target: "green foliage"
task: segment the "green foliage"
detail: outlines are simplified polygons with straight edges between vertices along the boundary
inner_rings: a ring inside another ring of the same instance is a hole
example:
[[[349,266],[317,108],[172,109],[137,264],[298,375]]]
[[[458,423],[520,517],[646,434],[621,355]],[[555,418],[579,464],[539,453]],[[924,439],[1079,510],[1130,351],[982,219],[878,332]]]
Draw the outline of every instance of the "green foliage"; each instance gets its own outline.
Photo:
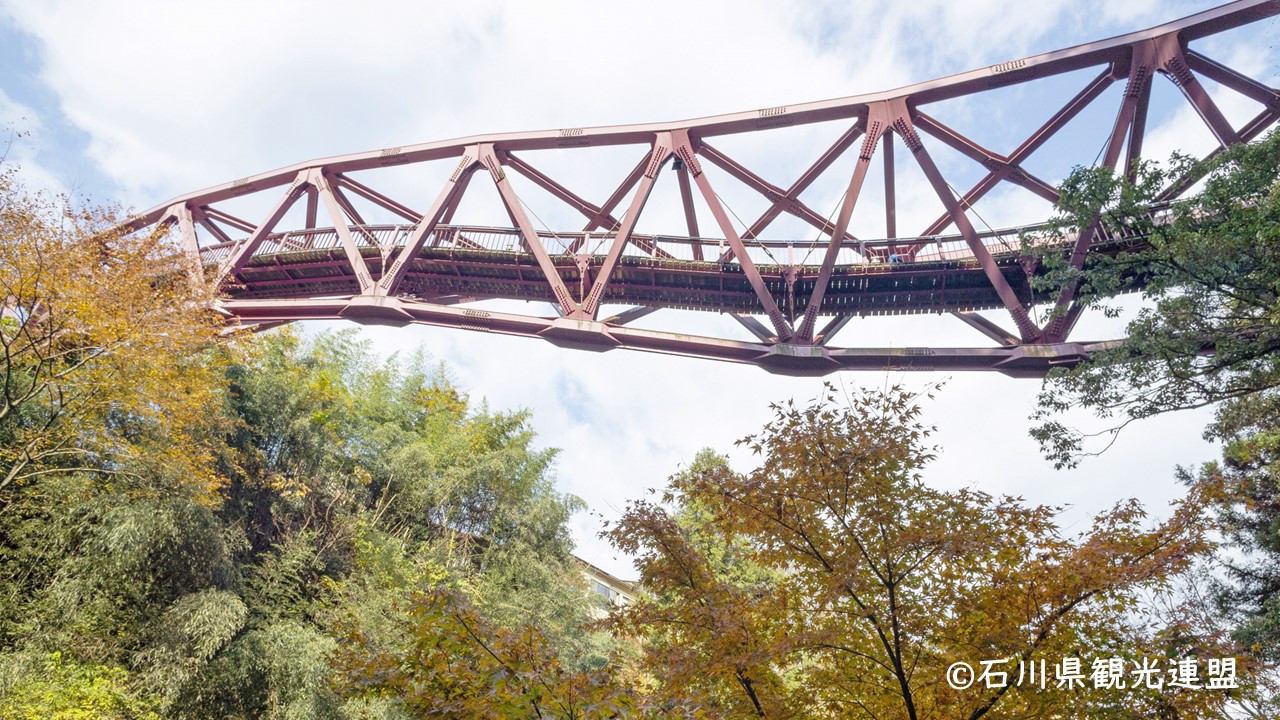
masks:
[[[327,686],[330,670],[328,654],[336,647],[335,640],[314,624],[290,620],[282,620],[249,628],[211,660],[199,677],[191,682],[175,700],[169,713],[181,717],[240,718],[267,718],[273,720],[297,720],[317,718],[341,718],[341,701]]]
[[[0,682],[2,717],[403,718],[397,701],[336,695],[330,661],[339,628],[355,627],[385,648],[403,647],[411,633],[401,609],[418,588],[446,583],[485,611],[496,632],[536,632],[546,650],[574,667],[604,664],[606,637],[581,630],[593,608],[571,559],[567,521],[582,503],[555,490],[551,473],[556,451],[537,448],[527,412],[495,412],[474,403],[422,352],[382,359],[347,331],[307,339],[286,330],[241,341],[217,339],[223,319],[208,311],[215,291],[163,235],[120,234],[112,210],[84,210],[22,190],[16,169],[0,160]]]
[[[740,535],[727,533],[715,521],[717,504],[693,495],[682,496],[672,519],[685,535],[692,549],[703,556],[718,580],[750,591],[769,587],[778,581],[779,573],[752,559],[752,548],[748,539]],[[708,447],[698,453],[687,469],[677,474],[670,483],[674,487],[687,487],[699,477],[732,472],[726,458]]]
[[[143,685],[174,699],[180,690],[208,664],[245,626],[248,609],[236,594],[218,590],[206,590],[184,596],[167,609],[153,626],[147,646],[133,657],[134,663],[148,673],[142,680]]]
[[[191,496],[164,498],[104,492],[88,477],[61,478],[52,476],[24,489],[14,509],[24,512],[3,519],[18,531],[17,540],[31,543],[14,545],[8,564],[12,584],[5,586],[11,600],[3,620],[4,635],[21,648],[60,648],[97,662],[123,662],[148,636],[156,619],[185,594],[204,589],[226,589],[235,583],[236,571],[226,554],[226,536],[213,511]]]
[[[64,660],[61,653],[53,652],[17,683],[7,688],[0,698],[0,716],[10,720],[160,720],[158,699],[136,695],[128,686],[129,674],[121,667],[84,665]]]
[[[1226,443],[1221,464],[1210,464],[1201,469],[1200,482],[1218,482],[1224,487],[1224,496],[1218,507],[1220,524],[1228,540],[1239,552],[1222,558],[1227,577],[1217,587],[1218,610],[1236,622],[1235,638],[1265,661],[1280,662],[1280,393],[1273,390],[1225,403],[1211,429],[1212,436]]]
[[[1273,134],[1262,142],[1232,147],[1201,168],[1176,161],[1168,171],[1145,165],[1134,183],[1103,170],[1078,170],[1064,185],[1062,212],[1051,235],[1089,226],[1098,216],[1109,229],[1125,228],[1148,241],[1111,259],[1101,258],[1077,274],[1060,255],[1048,255],[1044,290],[1080,281],[1086,304],[1102,304],[1104,295],[1142,281],[1145,306],[1128,325],[1124,346],[1100,354],[1070,370],[1055,370],[1045,384],[1034,419],[1040,423],[1032,434],[1058,467],[1076,464],[1085,451],[1086,436],[1066,428],[1056,416],[1072,408],[1086,408],[1113,425],[1106,435],[1135,420],[1179,409],[1200,407],[1280,387],[1280,171],[1280,134]],[[1160,184],[1187,175],[1207,174],[1202,191],[1153,215],[1151,201]]]
[[[1049,288],[1079,281],[1089,303],[1100,303],[1100,295],[1141,282],[1144,306],[1128,325],[1124,344],[1070,370],[1056,370],[1046,381],[1034,419],[1040,424],[1031,432],[1058,467],[1075,465],[1088,452],[1086,435],[1063,426],[1059,414],[1074,407],[1088,409],[1111,426],[1100,433],[1112,436],[1130,422],[1179,409],[1215,406],[1217,416],[1204,435],[1225,444],[1222,461],[1179,474],[1190,487],[1214,490],[1219,528],[1232,549],[1219,555],[1214,611],[1190,614],[1202,621],[1184,632],[1210,637],[1233,625],[1237,652],[1252,652],[1261,664],[1254,669],[1258,686],[1275,685],[1280,654],[1280,490],[1277,485],[1280,439],[1280,133],[1259,142],[1231,147],[1206,164],[1175,163],[1167,172],[1144,167],[1132,183],[1103,171],[1077,171],[1067,183],[1059,229],[1083,227],[1100,215],[1108,227],[1128,227],[1148,241],[1110,259],[1102,259],[1073,276],[1062,258],[1049,257]],[[1200,192],[1152,214],[1153,188],[1180,176],[1206,176]]]
[[[592,607],[571,560],[567,521],[582,503],[555,490],[551,476],[554,451],[536,449],[526,412],[502,413],[474,406],[423,353],[383,360],[348,333],[325,334],[311,340],[278,331],[244,343],[244,357],[220,371],[224,385],[206,411],[221,416],[222,446],[210,461],[225,480],[211,502],[203,485],[174,483],[163,470],[141,467],[127,478],[106,480],[92,473],[49,473],[17,487],[0,517],[0,666],[19,668],[18,658],[58,649],[147,701],[162,716],[193,718],[404,718],[399,700],[369,696],[339,697],[330,658],[346,628],[358,628],[378,653],[404,646],[410,636],[403,609],[417,588],[446,582],[484,609],[499,632],[529,632],[530,622],[545,626],[544,646],[572,667],[604,665],[607,636],[581,631]],[[214,368],[224,359],[206,357]]]

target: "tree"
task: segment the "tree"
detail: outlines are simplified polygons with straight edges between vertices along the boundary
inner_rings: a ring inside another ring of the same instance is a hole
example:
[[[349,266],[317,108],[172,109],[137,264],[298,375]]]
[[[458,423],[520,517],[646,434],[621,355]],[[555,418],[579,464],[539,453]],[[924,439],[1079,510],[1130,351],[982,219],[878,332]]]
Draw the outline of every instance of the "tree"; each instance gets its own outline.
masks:
[[[1097,217],[1104,227],[1124,228],[1129,235],[1149,240],[1111,258],[1101,256],[1081,271],[1074,270],[1060,253],[1048,252],[1044,260],[1049,270],[1037,282],[1041,289],[1054,290],[1070,283],[1080,283],[1083,306],[1106,306],[1108,295],[1140,286],[1145,305],[1128,325],[1124,345],[1098,354],[1073,368],[1054,370],[1046,381],[1034,419],[1041,423],[1032,433],[1058,467],[1076,464],[1084,452],[1085,435],[1067,428],[1056,417],[1070,408],[1085,408],[1116,425],[1103,432],[1112,435],[1129,422],[1167,412],[1213,405],[1280,389],[1280,235],[1280,134],[1274,133],[1261,143],[1232,146],[1207,164],[1197,165],[1175,159],[1167,170],[1144,164],[1133,181],[1104,169],[1078,169],[1063,185],[1060,213],[1047,234],[1057,236],[1090,226]],[[1205,174],[1203,190],[1156,213],[1153,201],[1165,183]]]
[[[1217,477],[1229,490],[1218,508],[1220,525],[1233,545],[1246,553],[1243,557],[1224,557],[1223,562],[1228,580],[1219,589],[1219,608],[1238,621],[1237,638],[1265,659],[1280,663],[1280,472],[1280,399],[1270,393],[1231,402],[1231,412],[1220,415],[1212,430],[1226,445],[1221,464],[1211,463],[1200,470],[1203,477]]]
[[[174,482],[195,482],[211,492],[222,481],[212,467],[218,430],[209,427],[209,408],[220,405],[217,363],[207,362],[220,324],[211,311],[212,287],[194,280],[174,266],[175,249],[161,236],[133,236],[110,231],[118,222],[112,209],[75,210],[65,198],[61,202],[23,190],[13,166],[0,165],[0,513],[10,505],[14,485],[45,474],[81,471],[128,480],[145,471],[165,474]]]
[[[1061,537],[1050,508],[970,490],[944,492],[922,485],[917,473],[932,457],[915,394],[896,388],[886,393],[865,391],[843,404],[833,392],[806,407],[782,404],[761,432],[741,441],[760,457],[760,466],[743,475],[715,462],[673,477],[663,503],[635,502],[608,535],[619,548],[638,555],[642,583],[651,593],[610,620],[616,631],[648,637],[645,664],[670,703],[689,697],[715,717],[981,718],[1094,713],[1107,701],[1061,690],[979,684],[960,690],[944,681],[952,662],[1002,661],[1015,678],[1020,664],[1070,657],[1110,656],[1137,647],[1138,634],[1130,618],[1138,588],[1158,585],[1206,549],[1204,514],[1207,489],[1194,488],[1166,522],[1144,531],[1142,508],[1130,500],[1097,517],[1091,529],[1076,538]],[[738,557],[709,554],[703,541],[663,506],[674,502],[710,510],[709,524]],[[1194,707],[1203,700],[1139,689],[1122,700],[1131,707]],[[742,574],[748,564],[766,572]]]
[[[93,718],[104,720],[161,720],[156,711],[159,705],[156,698],[138,698],[127,689],[128,674],[120,667],[100,667],[84,666],[66,662],[58,652],[42,660],[39,668],[24,677],[0,697],[0,716],[14,720],[86,720]]]
[[[246,364],[232,369],[232,411],[242,420],[229,440],[228,486],[221,514],[224,526],[241,537],[235,592],[248,609],[240,628],[214,653],[191,664],[195,671],[168,681],[177,713],[195,717],[364,717],[380,702],[379,717],[404,717],[406,699],[353,690],[341,696],[333,688],[350,688],[344,667],[331,666],[330,657],[337,650],[373,657],[394,653],[412,641],[415,626],[409,613],[417,590],[447,582],[457,590],[459,602],[483,611],[486,625],[501,633],[537,633],[546,650],[570,665],[594,638],[579,627],[587,620],[586,592],[575,592],[567,524],[579,501],[555,490],[550,473],[555,451],[535,449],[527,412],[494,412],[473,403],[450,381],[446,370],[421,353],[380,359],[350,331],[307,337],[277,330],[255,341]],[[166,636],[165,652],[191,658],[191,645],[179,633]],[[437,632],[462,632],[461,627],[447,622]]]
[[[1145,305],[1127,327],[1124,346],[1098,354],[1073,369],[1052,372],[1042,390],[1034,435],[1057,466],[1074,465],[1085,452],[1085,434],[1065,428],[1057,416],[1069,407],[1086,408],[1114,426],[1102,432],[1112,435],[1129,422],[1167,412],[1205,406],[1216,406],[1216,419],[1205,429],[1205,438],[1224,443],[1223,460],[1183,474],[1224,488],[1216,506],[1218,525],[1236,554],[1221,554],[1216,616],[1236,623],[1235,639],[1272,665],[1280,659],[1280,500],[1276,472],[1280,442],[1280,133],[1274,133],[1259,143],[1234,146],[1207,163],[1173,162],[1167,171],[1145,166],[1132,180],[1099,170],[1078,170],[1064,185],[1064,206],[1056,231],[1085,226],[1093,216],[1101,216],[1107,226],[1131,228],[1132,235],[1149,237],[1149,242],[1071,273],[1061,256],[1050,255],[1044,286],[1051,289],[1068,282],[1081,282],[1088,305],[1104,305],[1108,293],[1140,284]],[[1156,188],[1170,180],[1206,175],[1201,191],[1157,213],[1152,212]]]
[[[130,467],[130,482],[104,481],[96,472],[65,468],[13,484],[7,512],[0,513],[0,701],[15,696],[39,714],[61,705],[29,705],[35,700],[62,693],[68,707],[129,701],[167,717],[406,718],[403,701],[364,692],[345,697],[334,690],[345,682],[330,659],[349,632],[359,632],[370,655],[395,651],[410,642],[414,628],[406,612],[417,589],[446,583],[455,588],[458,602],[484,613],[484,626],[501,635],[536,634],[542,648],[570,673],[600,668],[609,654],[606,637],[582,630],[592,605],[572,563],[567,521],[580,503],[556,490],[550,475],[555,451],[538,449],[525,412],[503,413],[473,404],[425,354],[380,359],[348,332],[305,338],[285,329],[244,340],[236,363],[205,353],[188,361],[209,363],[212,427],[220,431],[210,465],[225,481],[209,489],[198,483],[173,484],[168,472],[142,463]],[[55,651],[76,672],[50,686],[30,682],[32,673]],[[76,688],[83,682],[111,691],[105,700]],[[165,427],[156,427],[156,439],[180,438]],[[118,458],[91,457],[111,470]],[[438,629],[462,632],[448,622]]]
[[[419,588],[447,582],[497,636],[530,632],[568,673],[598,669],[608,660],[608,637],[581,629],[593,607],[572,560],[567,522],[581,502],[554,489],[554,450],[538,449],[527,412],[497,412],[471,401],[424,353],[382,360],[346,332],[306,338],[286,330],[238,340],[225,337],[214,293],[164,235],[117,234],[118,213],[24,192],[16,169],[0,159],[0,670],[0,715],[74,717],[405,718],[403,703],[383,698],[340,696],[331,656],[347,627],[361,632],[371,653],[404,646],[413,633],[402,612]]]
[[[148,626],[136,611],[174,598],[174,588],[215,583],[228,567],[218,561],[217,536],[204,536],[225,479],[218,465],[225,426],[223,373],[235,350],[217,337],[221,324],[210,311],[211,288],[174,267],[175,250],[164,236],[130,236],[113,232],[118,214],[111,208],[77,209],[69,199],[25,192],[15,167],[0,162],[0,672],[10,676],[1,688],[7,714],[29,712],[39,716],[142,716],[158,706],[159,697],[133,693],[139,676],[125,669],[121,634],[136,644]],[[168,561],[164,574],[148,572],[162,558]]]
[[[568,666],[543,634],[530,624],[514,630],[494,625],[477,612],[457,593],[443,587],[417,593],[406,610],[410,626],[408,641],[396,649],[382,649],[354,629],[346,638],[337,660],[342,672],[345,692],[395,697],[412,716],[440,718],[494,718],[521,717],[572,720],[629,716],[634,707],[634,700],[609,668],[574,670]]]

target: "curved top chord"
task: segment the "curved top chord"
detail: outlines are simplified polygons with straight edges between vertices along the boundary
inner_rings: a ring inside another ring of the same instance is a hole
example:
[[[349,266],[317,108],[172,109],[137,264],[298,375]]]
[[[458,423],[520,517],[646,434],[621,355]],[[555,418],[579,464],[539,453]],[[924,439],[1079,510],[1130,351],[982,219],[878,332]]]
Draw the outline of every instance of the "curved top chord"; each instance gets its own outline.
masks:
[[[1032,320],[1031,266],[1020,252],[1019,232],[975,229],[973,205],[999,187],[1013,186],[1054,203],[1058,187],[1027,169],[1026,160],[1124,80],[1113,117],[1096,130],[1102,165],[1131,172],[1141,157],[1154,77],[1170,79],[1221,148],[1257,138],[1280,119],[1280,92],[1191,48],[1197,40],[1280,14],[1280,0],[1243,0],[1140,32],[1025,58],[885,92],[675,122],[486,135],[334,157],[294,165],[181,196],[129,219],[128,230],[157,226],[176,229],[192,265],[213,274],[224,290],[223,307],[247,323],[270,324],[308,318],[345,317],[370,322],[418,322],[537,336],[574,347],[626,347],[754,363],[778,372],[817,374],[848,368],[993,368],[1012,374],[1041,374],[1054,363],[1078,361],[1100,345],[1066,341],[1078,314],[1074,288],[1063,289],[1043,326]],[[1012,138],[1007,153],[988,149],[925,111],[924,106],[1091,68],[1098,73],[1028,136]],[[902,351],[833,348],[830,340],[853,315],[949,310],[999,345],[992,348]],[[789,154],[815,158],[789,187],[774,185],[711,143],[719,137],[834,121],[844,130],[828,148],[788,148]],[[533,166],[525,151],[556,149],[574,158],[597,147],[643,145],[624,180],[596,205]],[[368,170],[455,159],[458,163],[424,213],[370,185]],[[718,310],[736,318],[753,340],[702,338],[624,327],[627,322],[662,308]],[[915,233],[898,234],[894,148],[899,143],[942,207],[941,215]],[[857,238],[849,225],[875,156],[883,158],[885,239]],[[665,217],[684,221],[667,234],[638,233],[636,226],[662,168],[675,170],[680,200]],[[518,176],[586,219],[581,230],[537,230],[513,177]],[[860,148],[837,212],[826,215],[811,208],[801,195],[856,145]],[[490,176],[502,208],[489,227],[456,224],[455,213],[477,174]],[[714,183],[736,183],[763,198],[768,209],[750,224],[736,217],[703,169],[716,167]],[[1090,252],[1111,252],[1134,239],[1111,237],[1097,223],[1065,241],[1080,268]],[[933,156],[942,146],[976,164],[982,179],[963,193],[955,191]],[[784,214],[809,226],[818,236],[802,259],[789,253],[800,242],[760,238]],[[467,306],[491,298],[552,302],[555,316],[535,317]],[[271,208],[259,223],[241,219],[227,206],[245,196],[261,197]],[[1219,106],[1225,94],[1239,95],[1257,108],[1251,120],[1232,122]],[[1009,332],[972,310],[1004,307],[1016,328]],[[1165,200],[1185,192],[1196,178],[1186,178],[1164,190]],[[715,238],[701,237],[699,217],[715,221]],[[303,219],[285,223],[305,197]],[[606,316],[607,303],[635,306]]]

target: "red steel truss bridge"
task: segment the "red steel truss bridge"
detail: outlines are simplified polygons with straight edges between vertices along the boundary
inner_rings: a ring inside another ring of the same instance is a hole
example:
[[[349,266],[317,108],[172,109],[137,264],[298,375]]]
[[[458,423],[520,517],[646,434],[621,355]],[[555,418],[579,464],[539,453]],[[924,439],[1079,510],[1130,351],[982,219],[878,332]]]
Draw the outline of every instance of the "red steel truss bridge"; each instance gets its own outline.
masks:
[[[1007,184],[1054,203],[1060,189],[1028,169],[1026,161],[1092,106],[1110,103],[1089,139],[1105,166],[1127,172],[1141,156],[1153,84],[1169,80],[1222,148],[1256,139],[1280,118],[1280,92],[1196,50],[1201,40],[1280,14],[1280,0],[1245,0],[1137,33],[1008,62],[887,92],[675,122],[486,135],[328,158],[271,171],[175,198],[129,220],[129,229],[165,229],[179,237],[191,269],[217,279],[223,310],[251,328],[307,319],[345,318],[367,323],[424,324],[543,338],[559,345],[596,350],[626,348],[753,364],[784,374],[819,375],[842,369],[992,369],[1016,376],[1039,376],[1055,365],[1075,363],[1109,343],[1070,340],[1080,309],[1072,287],[1051,298],[1034,298],[1019,231],[975,227],[974,203]],[[1082,77],[1088,80],[1061,106],[1037,108],[1043,123],[1028,135],[1008,138],[1005,153],[987,148],[930,114],[934,105],[958,98],[980,103],[989,90]],[[950,313],[985,335],[991,345],[972,348],[863,348],[838,346],[837,333],[854,316],[921,312]],[[783,129],[824,123],[841,130],[832,145],[785,147],[786,154],[811,161],[789,185],[773,184],[721,149],[737,135],[768,142]],[[616,184],[581,195],[535,165],[535,156],[555,150],[560,166],[612,145],[634,149]],[[750,332],[751,341],[630,327],[639,318],[668,308],[728,313]],[[940,199],[943,213],[916,233],[899,234],[895,153],[905,157],[922,189]],[[849,226],[870,169],[883,176],[884,238],[857,237]],[[455,168],[436,185],[396,198],[378,183],[379,172],[435,162]],[[824,215],[801,195],[842,157],[853,169],[842,198]],[[1129,242],[1096,224],[1063,240],[1075,265]],[[534,187],[583,218],[574,226],[548,229],[525,202]],[[464,226],[453,219],[465,196],[497,190],[492,223]],[[980,181],[954,188],[935,158],[945,147],[978,165]],[[767,211],[741,219],[721,196],[727,183],[737,183],[762,197]],[[768,239],[768,228],[781,216],[800,220],[817,240]],[[645,206],[664,167],[680,189],[665,209]],[[544,316],[475,306],[492,299],[539,301],[530,307],[555,309]],[[1256,116],[1229,122],[1219,100],[1230,93],[1248,99]],[[257,223],[239,217],[231,205],[252,195],[267,212]],[[672,225],[665,234],[637,230],[642,213]],[[974,312],[994,308],[1008,312],[1004,326]],[[1038,325],[1031,308],[1036,304],[1058,310]],[[1187,179],[1166,189],[1165,198],[1177,198],[1193,183]]]

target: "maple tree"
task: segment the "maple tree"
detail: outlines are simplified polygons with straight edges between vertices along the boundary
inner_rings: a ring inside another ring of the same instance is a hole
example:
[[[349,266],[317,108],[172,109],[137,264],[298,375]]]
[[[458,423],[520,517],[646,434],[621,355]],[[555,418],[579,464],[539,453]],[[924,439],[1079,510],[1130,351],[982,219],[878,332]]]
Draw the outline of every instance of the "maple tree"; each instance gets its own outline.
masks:
[[[1004,660],[1015,677],[1020,663],[1113,651],[1120,637],[1136,642],[1129,619],[1137,588],[1157,585],[1206,549],[1204,509],[1213,487],[1197,485],[1158,527],[1143,529],[1144,512],[1136,501],[1120,502],[1076,538],[1063,537],[1055,523],[1056,510],[974,490],[940,491],[922,484],[918,472],[933,458],[915,394],[896,388],[885,393],[866,390],[844,403],[833,392],[806,407],[779,404],[764,430],[741,441],[760,457],[760,466],[743,475],[722,462],[704,462],[672,478],[663,503],[635,502],[607,535],[620,549],[636,554],[647,595],[609,620],[618,632],[647,638],[644,666],[671,701],[691,697],[713,717],[979,718],[1044,716],[1100,706],[1096,698],[1048,688],[974,686],[960,691],[946,683],[947,668],[956,661]],[[671,502],[698,507],[703,527],[695,533],[668,510]]]

